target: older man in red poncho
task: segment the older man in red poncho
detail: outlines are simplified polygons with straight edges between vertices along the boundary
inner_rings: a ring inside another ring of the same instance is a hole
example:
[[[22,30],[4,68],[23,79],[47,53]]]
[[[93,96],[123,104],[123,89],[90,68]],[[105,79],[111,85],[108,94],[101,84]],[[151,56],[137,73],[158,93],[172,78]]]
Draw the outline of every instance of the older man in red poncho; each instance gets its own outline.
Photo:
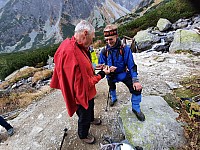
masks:
[[[85,142],[89,144],[93,144],[95,142],[95,138],[91,135],[88,134],[91,122],[96,125],[101,124],[101,120],[94,117],[94,97],[96,93],[95,84],[99,82],[104,76],[110,72],[109,68],[107,67],[102,70],[95,75],[94,72],[91,61],[89,58],[89,53],[88,48],[91,44],[95,35],[95,30],[93,26],[89,23],[83,19],[75,28],[75,32],[74,36],[63,41],[57,50],[54,56],[55,67],[52,79],[50,86],[53,88],[60,89],[64,98],[68,112],[70,118],[75,112],[78,116],[78,134],[80,139]]]

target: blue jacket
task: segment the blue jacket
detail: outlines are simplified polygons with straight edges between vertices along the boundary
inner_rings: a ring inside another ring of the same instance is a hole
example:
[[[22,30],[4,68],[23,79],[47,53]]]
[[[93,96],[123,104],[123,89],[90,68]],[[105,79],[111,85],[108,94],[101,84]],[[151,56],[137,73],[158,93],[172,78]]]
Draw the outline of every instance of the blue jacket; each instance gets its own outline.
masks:
[[[121,81],[125,79],[127,73],[130,73],[131,76],[134,82],[138,81],[137,76],[137,66],[134,62],[133,56],[130,48],[126,44],[123,48],[123,46],[121,46],[121,41],[118,37],[116,44],[112,47],[111,48],[108,44],[104,49],[103,48],[100,54],[98,63],[100,64],[104,64],[109,66],[113,66],[117,67],[117,68],[114,73],[114,82],[116,82]],[[110,79],[110,77],[108,74],[108,79]],[[128,68],[128,72],[127,71]]]

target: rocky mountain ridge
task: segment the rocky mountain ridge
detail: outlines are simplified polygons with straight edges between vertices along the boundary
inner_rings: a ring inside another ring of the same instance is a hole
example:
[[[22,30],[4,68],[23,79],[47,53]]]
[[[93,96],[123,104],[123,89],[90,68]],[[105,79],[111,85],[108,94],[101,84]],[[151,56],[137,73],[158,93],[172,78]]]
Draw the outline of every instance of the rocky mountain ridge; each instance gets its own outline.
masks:
[[[148,5],[154,1],[152,0],[133,0],[135,1],[125,0],[122,1],[118,0],[90,0],[92,1],[85,0],[81,1],[75,0],[42,0],[44,1],[38,0],[21,0],[23,1],[15,0],[0,1],[0,2],[0,52],[6,53],[33,48],[37,48],[43,46],[60,42],[65,38],[73,34],[74,25],[81,19],[87,19],[91,21],[95,27],[100,27],[107,23],[110,23],[134,10]]]

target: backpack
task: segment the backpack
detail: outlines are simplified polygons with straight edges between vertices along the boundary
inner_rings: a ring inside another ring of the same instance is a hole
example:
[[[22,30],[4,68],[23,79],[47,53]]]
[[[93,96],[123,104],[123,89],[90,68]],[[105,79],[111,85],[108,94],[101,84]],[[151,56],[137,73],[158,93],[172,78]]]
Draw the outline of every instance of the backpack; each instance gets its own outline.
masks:
[[[119,143],[112,142],[114,141],[109,137],[105,137],[103,141],[105,141],[109,144],[104,144],[104,145],[100,143],[100,150],[143,150],[143,148],[138,146],[134,147],[131,146],[127,140],[124,140]]]
[[[101,51],[102,54],[107,58],[109,57],[107,56],[111,53],[107,48],[107,46],[105,46]],[[118,54],[120,54],[122,57],[124,61],[124,49],[125,45],[121,45],[120,47],[121,48],[117,50],[119,51]],[[135,62],[133,62],[134,64],[134,68],[133,69],[136,73],[137,71],[137,64],[136,66]],[[127,66],[125,70],[127,72],[128,71]],[[112,59],[112,64],[114,64],[113,60]]]
[[[112,143],[108,144],[104,144],[106,145],[100,144],[100,150],[136,150],[134,149],[133,149],[131,145],[124,143]]]
[[[120,143],[116,143],[106,144],[104,145],[100,143],[100,150],[121,150],[120,146],[121,144]]]

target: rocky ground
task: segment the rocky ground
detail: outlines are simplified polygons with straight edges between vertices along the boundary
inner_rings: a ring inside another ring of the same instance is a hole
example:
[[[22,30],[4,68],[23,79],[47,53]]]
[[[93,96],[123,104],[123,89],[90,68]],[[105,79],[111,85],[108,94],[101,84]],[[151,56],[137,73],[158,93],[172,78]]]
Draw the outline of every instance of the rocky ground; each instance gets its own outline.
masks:
[[[9,121],[15,127],[15,134],[11,137],[7,137],[6,131],[2,128],[0,128],[2,140],[0,144],[0,149],[5,150],[33,150],[40,149],[44,150],[59,149],[62,140],[64,128],[68,128],[67,135],[63,145],[63,149],[72,150],[98,150],[100,146],[99,145],[105,136],[113,137],[115,141],[121,141],[124,137],[119,124],[118,114],[123,105],[129,103],[130,95],[127,88],[121,83],[117,84],[117,91],[119,98],[119,100],[116,106],[111,108],[108,107],[108,111],[105,112],[108,89],[105,78],[96,85],[98,93],[95,98],[95,116],[102,118],[102,125],[98,126],[91,126],[90,132],[96,137],[97,141],[95,145],[88,145],[81,142],[77,135],[77,116],[75,115],[71,118],[68,117],[63,99],[60,91],[56,90],[45,96],[39,101],[33,103],[25,109],[14,119]],[[144,52],[142,53],[134,54],[136,64],[138,65],[139,78],[143,86],[143,96],[156,95],[162,96],[171,92],[171,89],[180,87],[179,81],[183,79],[183,77],[198,74],[200,70],[200,57],[189,54],[174,54],[151,52],[148,53]]]

